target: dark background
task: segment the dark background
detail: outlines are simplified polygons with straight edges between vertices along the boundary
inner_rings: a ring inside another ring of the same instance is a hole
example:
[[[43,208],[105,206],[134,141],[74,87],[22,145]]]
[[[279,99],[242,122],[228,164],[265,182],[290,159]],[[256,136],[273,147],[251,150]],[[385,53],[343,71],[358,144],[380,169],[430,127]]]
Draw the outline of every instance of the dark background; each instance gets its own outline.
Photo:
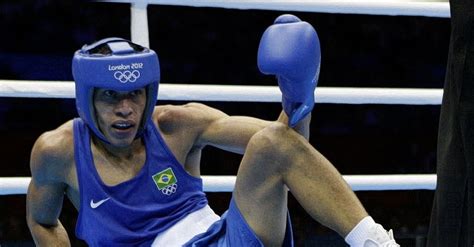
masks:
[[[290,12],[312,24],[318,32],[322,48],[322,64],[319,86],[342,87],[383,87],[442,88],[444,78],[450,27],[449,19],[437,18],[358,15]],[[256,65],[256,53],[261,34],[282,11],[234,10],[215,8],[198,8],[149,5],[148,9],[150,33],[150,45],[159,55],[162,68],[162,83],[250,85],[276,85],[274,77],[260,75]],[[330,160],[342,174],[416,174],[435,173],[436,161],[436,146],[439,106],[369,105],[318,104],[314,109],[310,142]],[[128,4],[87,3],[74,0],[1,0],[0,5],[0,79],[37,80],[72,80],[70,65],[73,52],[83,45],[108,36],[130,37],[130,10]],[[0,98],[0,177],[29,176],[29,154],[34,141],[42,132],[53,129],[67,120],[77,116],[73,99]],[[422,246],[425,240],[434,191],[412,191],[356,192],[370,214],[387,228],[392,228],[403,246]],[[31,246],[31,237],[25,222],[25,195],[0,196],[0,246]],[[292,198],[290,205],[297,246],[344,246],[342,238],[309,218]],[[202,167],[204,175],[235,175],[241,157],[210,148],[205,150]],[[230,114],[248,115],[266,119],[275,119],[282,107],[277,103],[237,103],[205,102]],[[74,246],[84,244],[74,238],[74,226],[77,213],[66,199],[61,219],[67,229]],[[219,214],[227,208],[230,193],[209,193],[210,204]],[[158,104],[172,103],[179,104],[184,102],[159,101]]]

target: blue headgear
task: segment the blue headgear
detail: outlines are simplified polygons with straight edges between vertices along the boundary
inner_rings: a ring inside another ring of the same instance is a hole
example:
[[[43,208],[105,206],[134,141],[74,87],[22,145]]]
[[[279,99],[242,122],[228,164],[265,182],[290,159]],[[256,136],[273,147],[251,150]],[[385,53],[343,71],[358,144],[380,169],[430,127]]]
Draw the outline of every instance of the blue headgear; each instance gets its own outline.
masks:
[[[109,142],[98,127],[93,104],[93,93],[95,88],[101,88],[119,91],[132,91],[146,87],[147,95],[147,102],[140,125],[137,136],[141,135],[152,114],[156,102],[160,77],[160,72],[159,63],[157,55],[153,50],[139,46],[127,40],[119,38],[106,38],[89,45],[85,45],[79,50],[75,52],[72,65],[72,70],[75,83],[77,111],[82,119],[99,138],[106,142]],[[97,49],[107,45],[111,52],[110,54],[101,54],[97,53]]]

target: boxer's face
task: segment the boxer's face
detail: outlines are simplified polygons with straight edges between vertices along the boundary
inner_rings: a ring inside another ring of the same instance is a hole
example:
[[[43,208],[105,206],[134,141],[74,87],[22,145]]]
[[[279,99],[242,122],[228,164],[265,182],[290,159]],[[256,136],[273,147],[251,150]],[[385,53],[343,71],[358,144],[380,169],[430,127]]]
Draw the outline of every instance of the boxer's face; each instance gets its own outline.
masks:
[[[98,89],[94,90],[93,103],[98,126],[100,130],[111,144],[116,146],[125,147],[131,144],[135,138],[141,121],[146,104],[146,90],[143,88],[138,90],[128,91],[118,91],[107,89]]]

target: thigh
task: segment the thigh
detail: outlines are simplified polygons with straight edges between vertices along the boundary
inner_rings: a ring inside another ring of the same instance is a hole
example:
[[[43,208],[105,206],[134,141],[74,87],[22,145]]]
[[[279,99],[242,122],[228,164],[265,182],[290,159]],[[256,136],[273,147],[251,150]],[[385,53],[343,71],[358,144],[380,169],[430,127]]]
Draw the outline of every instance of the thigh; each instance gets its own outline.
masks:
[[[259,132],[252,138],[248,146],[238,171],[236,183],[233,196],[236,204],[242,215],[248,224],[265,245],[281,244],[284,238],[287,224],[287,195],[288,191],[283,182],[283,178],[279,169],[284,161],[279,156],[275,148],[276,143],[272,139],[274,134],[272,129]]]

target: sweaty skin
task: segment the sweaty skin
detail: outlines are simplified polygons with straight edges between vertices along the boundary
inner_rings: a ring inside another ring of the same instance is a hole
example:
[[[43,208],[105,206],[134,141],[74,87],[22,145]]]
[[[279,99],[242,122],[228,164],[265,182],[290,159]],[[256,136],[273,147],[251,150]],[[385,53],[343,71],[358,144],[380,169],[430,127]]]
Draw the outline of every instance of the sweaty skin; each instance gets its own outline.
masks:
[[[313,218],[330,227],[344,236],[367,214],[360,203],[335,168],[298,133],[304,134],[307,139],[309,116],[298,125],[295,132],[286,125],[287,117],[283,112],[276,123],[248,117],[229,116],[220,111],[201,104],[191,103],[181,106],[167,105],[155,107],[152,119],[171,151],[189,174],[196,177],[200,176],[200,159],[202,149],[207,145],[242,154],[246,151],[238,173],[235,192],[237,204],[246,220],[267,247],[281,245],[285,230],[287,193],[288,187]],[[32,180],[29,187],[27,197],[27,220],[37,246],[69,246],[69,239],[65,230],[58,219],[65,193],[79,211],[79,190],[74,158],[72,120],[56,129],[45,133],[39,137],[34,146],[31,157]],[[103,182],[108,185],[115,185],[135,177],[144,164],[146,151],[141,139],[130,139],[128,135],[113,135],[114,130],[110,129],[113,144],[107,144],[93,136],[91,144],[95,166]],[[127,96],[109,106],[102,108],[100,97],[96,97],[96,109],[101,128],[110,128],[117,119],[139,119],[138,111],[143,110],[143,105]],[[273,230],[267,229],[269,224],[273,225]],[[255,203],[260,204],[256,209]]]
[[[64,193],[69,198],[78,211],[79,209],[79,190],[74,158],[73,141],[73,125],[71,120],[54,130],[46,132],[40,136],[33,147],[30,164],[32,173],[32,180],[28,189],[27,200],[27,220],[37,245],[42,246],[63,246],[70,243],[65,230],[58,219],[61,210]],[[218,110],[199,104],[192,103],[180,106],[168,105],[155,107],[152,119],[172,152],[188,173],[196,177],[200,176],[200,160],[202,148],[207,145],[212,145],[232,152],[243,153],[251,137],[257,132],[272,123],[270,122],[248,117],[231,117]],[[93,136],[91,146],[95,166],[103,182],[110,186],[119,184],[136,176],[145,163],[146,151],[141,139],[134,139],[138,124],[144,108],[145,96],[142,92],[115,92],[99,89],[94,94],[94,103],[98,124],[101,130],[110,139],[110,145]],[[117,123],[122,124],[126,123],[133,127],[125,130],[114,128]],[[308,132],[305,126],[303,132]]]

